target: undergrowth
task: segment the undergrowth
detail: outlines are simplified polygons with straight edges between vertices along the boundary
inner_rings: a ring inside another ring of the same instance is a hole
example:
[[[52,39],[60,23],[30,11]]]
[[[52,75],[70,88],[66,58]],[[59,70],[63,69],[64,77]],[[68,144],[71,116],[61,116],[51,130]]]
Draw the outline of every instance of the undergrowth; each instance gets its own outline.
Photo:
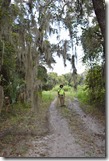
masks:
[[[39,104],[40,107],[38,112],[36,113],[32,112],[30,107],[24,104],[20,104],[20,103],[13,105],[13,106],[10,112],[8,113],[3,112],[0,119],[1,120],[0,125],[0,156],[5,157],[22,157],[29,147],[28,139],[29,140],[31,139],[29,138],[43,136],[49,132],[48,121],[48,110],[51,102],[54,98],[55,97],[55,93],[50,92],[52,91],[45,92],[45,90],[42,94],[42,97]]]

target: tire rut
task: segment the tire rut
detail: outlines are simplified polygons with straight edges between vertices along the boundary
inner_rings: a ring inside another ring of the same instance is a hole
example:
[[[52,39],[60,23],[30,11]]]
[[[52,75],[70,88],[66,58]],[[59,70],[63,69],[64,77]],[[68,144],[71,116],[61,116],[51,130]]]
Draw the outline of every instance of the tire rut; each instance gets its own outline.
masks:
[[[83,157],[85,156],[84,152],[79,144],[77,144],[75,139],[73,135],[73,133],[72,135],[69,129],[69,126],[66,120],[66,119],[61,116],[56,108],[56,104],[57,100],[56,98],[52,103],[50,107],[50,124],[52,136],[50,141],[49,139],[49,149],[50,149],[49,153],[49,157],[81,157],[79,156]]]
[[[66,109],[68,110],[70,115],[66,118],[62,115],[60,108],[61,107],[57,108],[57,98],[55,98],[55,99],[51,104],[49,110],[48,118],[49,120],[49,133],[44,136],[40,137],[37,138],[37,137],[30,140],[31,147],[27,154],[26,153],[25,157],[51,157],[64,158],[68,157],[75,158],[87,158],[85,157],[92,158],[103,158],[106,156],[105,147],[105,132],[104,126],[103,126],[97,122],[98,121],[94,119],[85,114],[82,110],[79,105],[79,103],[76,99],[72,102],[69,98],[67,107],[63,107],[62,111],[63,110]]]

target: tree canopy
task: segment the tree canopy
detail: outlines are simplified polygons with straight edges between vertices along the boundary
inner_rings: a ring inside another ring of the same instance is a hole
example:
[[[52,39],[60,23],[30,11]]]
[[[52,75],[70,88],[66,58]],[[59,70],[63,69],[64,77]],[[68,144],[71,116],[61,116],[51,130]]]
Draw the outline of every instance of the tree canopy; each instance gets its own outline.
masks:
[[[76,49],[81,43],[84,51],[83,62],[87,64],[93,73],[95,73],[95,69],[97,65],[100,65],[101,75],[98,71],[98,77],[101,76],[98,84],[101,83],[104,91],[105,82],[103,83],[105,79],[105,4],[104,0],[98,1],[100,0],[81,0],[83,1],[77,0],[74,1],[70,0],[65,0],[61,1],[55,0],[16,0],[12,2],[11,0],[0,0],[0,74],[0,84],[2,88],[3,86],[4,95],[9,97],[12,103],[16,102],[18,96],[21,91],[25,93],[25,101],[31,104],[32,110],[37,110],[38,104],[38,91],[41,84],[46,83],[46,77],[52,77],[49,83],[57,84],[56,74],[47,75],[44,65],[45,63],[48,67],[52,67],[52,63],[55,63],[55,55],[62,56],[64,61],[64,65],[66,65],[66,59],[72,64],[73,73],[74,85],[76,87],[77,82],[76,81],[77,76],[76,61],[78,55]],[[60,36],[60,31],[63,29],[69,33],[69,40],[66,39],[62,40]],[[48,38],[53,35],[56,35],[57,39],[57,43],[51,43]],[[64,76],[68,78],[69,86],[71,78],[67,76]],[[90,83],[87,81],[89,89],[90,89]],[[91,77],[89,69],[88,76]],[[65,79],[61,77],[60,79]]]

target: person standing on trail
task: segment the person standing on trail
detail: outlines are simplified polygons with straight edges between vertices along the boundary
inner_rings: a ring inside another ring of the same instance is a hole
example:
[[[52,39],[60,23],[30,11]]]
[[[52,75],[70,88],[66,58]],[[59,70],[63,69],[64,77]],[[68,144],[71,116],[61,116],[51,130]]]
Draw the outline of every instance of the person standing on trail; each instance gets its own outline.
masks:
[[[60,106],[64,106],[65,96],[65,92],[63,88],[63,85],[60,85],[60,89],[58,91],[58,97],[60,101]]]

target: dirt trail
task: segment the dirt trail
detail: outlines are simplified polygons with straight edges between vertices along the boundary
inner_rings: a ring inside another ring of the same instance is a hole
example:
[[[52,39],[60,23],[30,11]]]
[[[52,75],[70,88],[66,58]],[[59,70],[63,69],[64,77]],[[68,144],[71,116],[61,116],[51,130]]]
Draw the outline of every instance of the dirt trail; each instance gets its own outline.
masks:
[[[68,107],[71,111],[72,109],[72,113],[74,111],[79,115],[81,119],[84,123],[88,131],[89,129],[90,133],[94,133],[99,135],[101,135],[99,134],[104,135],[105,128],[104,130],[105,127],[98,122],[95,118],[90,117],[90,116],[85,114],[80,107],[79,104],[78,99],[77,101],[76,97],[72,103],[70,99],[68,100],[69,102],[69,106]]]
[[[72,114],[73,119],[74,119],[73,125],[71,128],[70,125],[67,119],[65,119],[59,111],[57,107],[57,97],[51,104],[51,105],[49,109],[49,124],[50,132],[48,135],[34,139],[33,138],[32,145],[32,146],[28,153],[25,157],[105,157],[105,132],[104,126],[100,124],[97,120],[88,116],[84,113],[80,107],[78,101],[75,99],[72,103],[69,99],[68,101],[68,105],[64,108],[68,108]]]
[[[52,128],[52,132],[53,134],[51,140],[50,142],[49,140],[49,143],[51,147],[51,151],[49,152],[49,156],[52,157],[77,157],[82,156],[80,157],[84,156],[84,151],[82,151],[81,147],[77,144],[76,144],[74,136],[71,134],[69,129],[67,121],[59,114],[56,108],[56,98],[52,103],[50,107],[50,124]]]

